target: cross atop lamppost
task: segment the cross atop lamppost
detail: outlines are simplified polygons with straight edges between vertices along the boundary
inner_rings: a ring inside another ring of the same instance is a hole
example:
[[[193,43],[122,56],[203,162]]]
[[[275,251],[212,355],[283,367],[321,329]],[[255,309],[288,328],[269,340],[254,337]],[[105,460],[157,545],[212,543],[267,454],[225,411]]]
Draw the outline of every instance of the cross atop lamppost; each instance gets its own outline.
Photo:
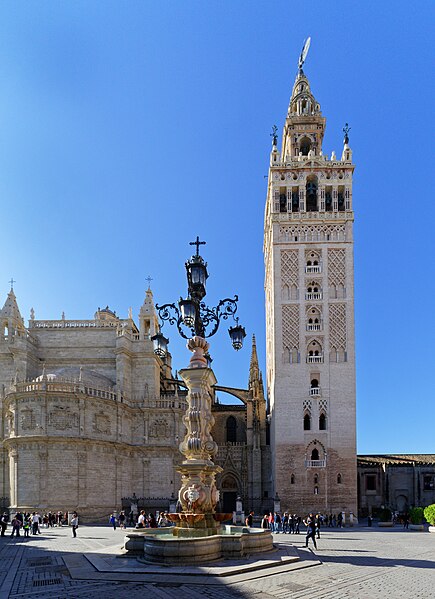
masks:
[[[196,256],[199,256],[199,246],[201,245],[205,245],[206,243],[205,241],[201,241],[199,240],[199,236],[197,236],[196,241],[192,242],[189,242],[189,245],[196,245]]]

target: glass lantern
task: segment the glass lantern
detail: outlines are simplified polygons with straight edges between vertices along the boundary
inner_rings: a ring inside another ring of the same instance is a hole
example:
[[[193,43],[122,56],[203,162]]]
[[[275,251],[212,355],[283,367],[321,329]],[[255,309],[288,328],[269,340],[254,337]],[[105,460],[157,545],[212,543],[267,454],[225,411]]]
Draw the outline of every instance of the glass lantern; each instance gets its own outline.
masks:
[[[194,256],[186,262],[186,267],[188,282],[189,294],[200,299],[201,300],[206,294],[206,280],[208,277],[207,266],[201,256]]]
[[[246,336],[245,328],[238,324],[234,327],[229,327],[229,333],[233,347],[236,351],[240,350],[243,346],[243,341]]]
[[[188,327],[193,328],[195,324],[196,316],[196,305],[194,301],[190,299],[179,299],[179,307],[183,323]]]
[[[154,345],[154,353],[158,356],[162,358],[166,356],[168,349],[167,347],[170,340],[166,337],[160,332],[155,335],[151,337]]]

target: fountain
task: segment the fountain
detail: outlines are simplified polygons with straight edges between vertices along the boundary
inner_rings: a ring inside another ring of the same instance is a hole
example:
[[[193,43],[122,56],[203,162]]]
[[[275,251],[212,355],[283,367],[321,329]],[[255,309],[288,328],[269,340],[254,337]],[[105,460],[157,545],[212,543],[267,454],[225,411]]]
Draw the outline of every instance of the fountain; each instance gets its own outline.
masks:
[[[198,252],[200,243],[199,238],[193,244],[197,246],[196,255],[186,262],[189,296],[186,300],[180,299],[178,308],[173,304],[157,306],[161,319],[177,325],[180,334],[188,340],[187,347],[192,352],[189,367],[178,372],[188,388],[187,401],[188,405],[183,421],[186,428],[186,435],[178,448],[185,458],[178,469],[181,476],[181,486],[178,496],[181,511],[167,516],[174,526],[168,529],[150,529],[128,534],[125,548],[128,553],[143,553],[142,562],[170,565],[178,565],[208,562],[224,557],[242,557],[249,554],[273,550],[271,531],[223,524],[232,518],[232,514],[215,512],[219,497],[215,478],[223,469],[212,461],[219,449],[210,432],[215,421],[211,410],[213,386],[217,381],[207,359],[209,345],[205,338],[217,333],[221,319],[235,318],[236,326],[230,327],[229,332],[235,350],[242,348],[245,331],[234,316],[237,309],[238,298],[221,300],[216,308],[208,308],[202,301],[205,295],[205,282],[208,276],[206,264]],[[153,338],[156,354],[165,356],[168,340],[159,332]],[[182,325],[189,327],[191,336],[187,336],[183,330]],[[207,336],[206,329],[211,324],[211,331]]]

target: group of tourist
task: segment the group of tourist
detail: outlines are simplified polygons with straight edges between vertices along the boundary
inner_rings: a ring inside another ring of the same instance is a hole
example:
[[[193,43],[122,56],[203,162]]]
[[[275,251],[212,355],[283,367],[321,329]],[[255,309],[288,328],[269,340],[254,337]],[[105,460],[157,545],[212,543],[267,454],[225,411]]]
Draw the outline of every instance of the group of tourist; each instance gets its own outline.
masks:
[[[29,537],[30,534],[34,535],[41,534],[41,528],[48,528],[56,526],[60,527],[68,523],[68,514],[61,511],[44,513],[41,515],[38,511],[31,512],[18,512],[13,515],[10,521],[11,531],[10,537],[20,537],[22,530],[24,537]],[[9,516],[5,511],[0,517],[0,536],[4,537],[9,523]]]
[[[341,512],[336,516],[332,514],[328,515],[324,515],[319,513],[315,514],[311,513],[303,519],[296,514],[292,514],[286,511],[282,515],[278,512],[265,512],[261,521],[261,528],[270,530],[275,533],[294,534],[300,534],[300,527],[302,523],[306,526],[306,538],[305,545],[307,548],[310,538],[317,549],[316,540],[320,538],[320,529],[323,527],[343,527],[343,518]],[[250,511],[249,515],[245,518],[245,525],[249,527],[253,527],[254,516],[254,512]]]
[[[261,523],[261,528],[266,529],[270,529],[272,532],[279,533],[299,534],[300,525],[302,520],[300,516],[286,512],[282,515],[278,512],[266,512],[263,516]]]
[[[136,528],[158,528],[172,526],[172,523],[168,520],[166,512],[160,512],[157,516],[150,512],[147,517],[145,511],[146,510],[142,510],[139,515],[137,523]]]

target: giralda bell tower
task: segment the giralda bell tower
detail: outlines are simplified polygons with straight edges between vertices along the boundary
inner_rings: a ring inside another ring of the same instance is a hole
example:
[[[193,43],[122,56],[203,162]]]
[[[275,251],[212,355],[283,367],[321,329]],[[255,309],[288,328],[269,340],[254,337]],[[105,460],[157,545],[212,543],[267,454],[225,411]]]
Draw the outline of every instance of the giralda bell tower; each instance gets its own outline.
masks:
[[[353,238],[352,177],[354,169],[347,125],[344,129],[344,146],[340,160],[333,151],[330,157],[321,151],[326,122],[303,69],[309,43],[308,39],[302,52],[283,130],[281,152],[277,146],[277,135],[274,127],[265,216],[264,242],[267,350],[267,381],[271,423],[271,443],[273,450],[272,476],[274,488],[281,501],[281,509],[296,512],[319,511],[323,513],[346,512],[346,519],[357,512],[356,449]]]

